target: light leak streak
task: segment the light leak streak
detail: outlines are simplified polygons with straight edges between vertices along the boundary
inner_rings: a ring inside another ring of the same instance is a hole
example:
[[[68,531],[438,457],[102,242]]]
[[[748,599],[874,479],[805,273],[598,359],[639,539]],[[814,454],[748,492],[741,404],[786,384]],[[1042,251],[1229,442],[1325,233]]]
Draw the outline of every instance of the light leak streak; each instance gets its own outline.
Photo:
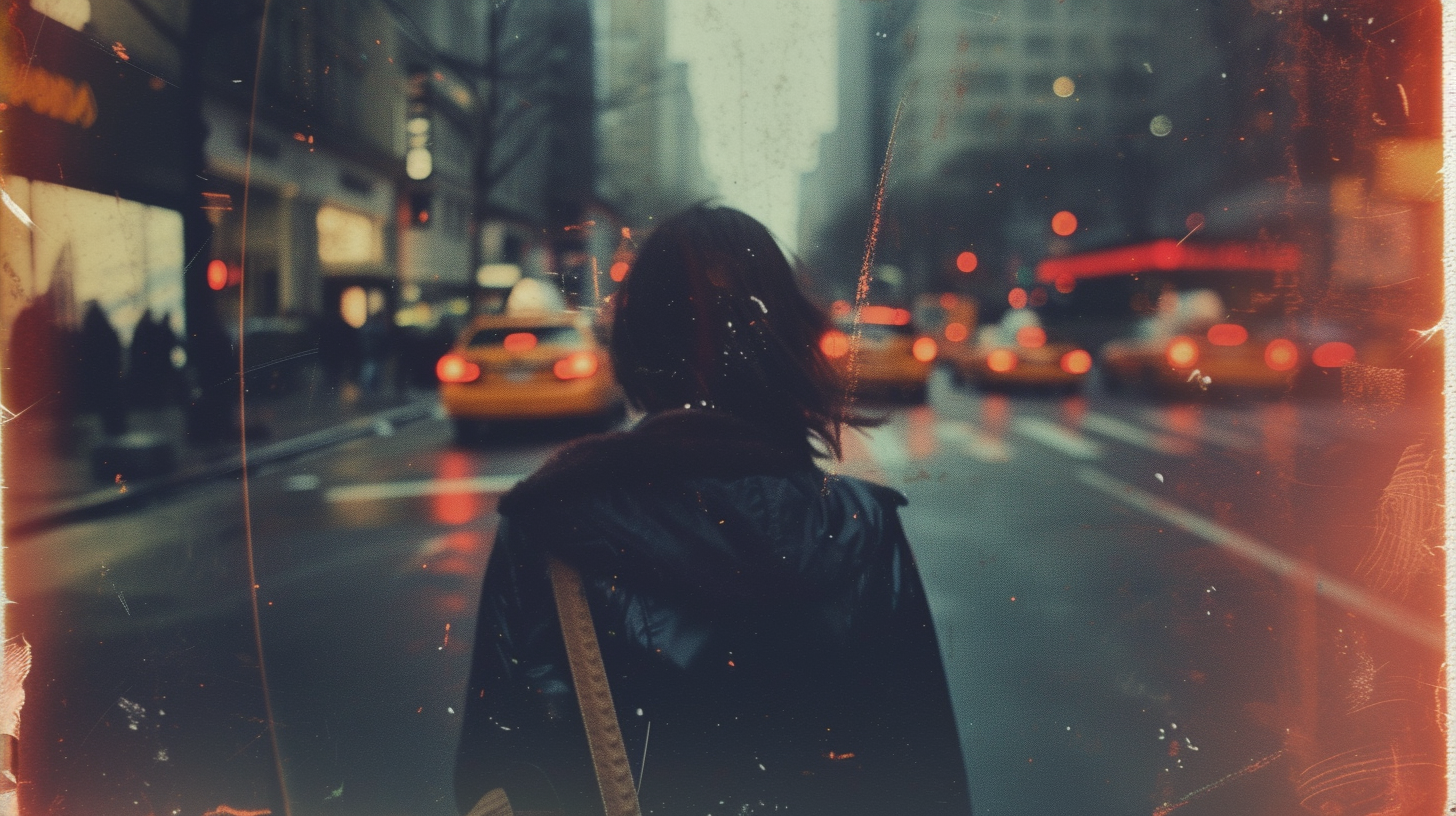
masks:
[[[1440,175],[1446,206],[1442,208],[1443,250],[1443,311],[1441,325],[1446,328],[1451,327],[1456,300],[1456,219],[1449,202],[1456,201],[1456,175],[1448,167]],[[1456,679],[1456,670],[1449,657],[1454,642],[1451,621],[1456,621],[1456,560],[1445,557],[1446,621],[1446,660],[1444,664],[1445,689],[1449,690]],[[1456,76],[1456,3],[1441,3],[1441,17],[1443,77]],[[1442,96],[1442,138],[1445,157],[1456,154],[1456,96],[1448,86]],[[1452,727],[1448,690],[1441,698],[1445,720],[1442,724],[1447,742],[1445,759],[1448,771],[1456,761],[1456,728]],[[1448,347],[1444,351],[1444,395],[1456,394],[1456,355]],[[1456,530],[1456,502],[1445,501],[1445,537],[1443,542],[1448,550]],[[1451,439],[1453,405],[1449,398],[1444,407],[1445,440]],[[1445,485],[1450,486],[1456,476],[1456,458],[1446,455]],[[1456,784],[1447,784],[1446,813],[1456,812]],[[1451,331],[1444,331],[1443,340],[1452,336]]]

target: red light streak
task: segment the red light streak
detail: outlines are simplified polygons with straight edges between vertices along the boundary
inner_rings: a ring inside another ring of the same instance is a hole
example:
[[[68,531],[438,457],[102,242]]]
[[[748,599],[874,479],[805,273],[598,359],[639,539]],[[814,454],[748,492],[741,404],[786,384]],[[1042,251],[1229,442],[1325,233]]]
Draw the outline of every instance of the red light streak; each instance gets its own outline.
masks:
[[[1264,244],[1230,243],[1213,245],[1181,244],[1171,238],[1148,243],[1044,260],[1038,264],[1036,278],[1043,282],[1054,282],[1063,276],[1074,279],[1157,271],[1208,270],[1235,272],[1248,271],[1296,272],[1302,259],[1299,247],[1289,244]]]

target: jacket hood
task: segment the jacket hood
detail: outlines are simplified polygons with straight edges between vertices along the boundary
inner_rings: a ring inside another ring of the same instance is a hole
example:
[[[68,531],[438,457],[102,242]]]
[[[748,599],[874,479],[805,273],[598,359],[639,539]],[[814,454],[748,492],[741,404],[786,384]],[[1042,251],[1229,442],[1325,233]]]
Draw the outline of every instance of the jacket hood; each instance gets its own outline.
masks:
[[[674,410],[649,416],[630,431],[586,437],[563,448],[538,471],[501,498],[499,510],[513,528],[530,541],[590,574],[687,602],[722,606],[811,600],[841,590],[882,547],[889,522],[898,525],[893,509],[906,501],[897,491],[853,478],[826,474],[814,464],[808,444],[782,443],[741,419],[712,410]]]

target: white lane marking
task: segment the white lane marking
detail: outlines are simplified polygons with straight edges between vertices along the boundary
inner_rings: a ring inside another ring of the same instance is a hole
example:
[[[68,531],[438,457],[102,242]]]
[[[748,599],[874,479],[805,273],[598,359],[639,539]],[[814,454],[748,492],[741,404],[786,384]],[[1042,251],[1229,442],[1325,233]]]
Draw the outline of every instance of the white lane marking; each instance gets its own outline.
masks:
[[[284,485],[284,489],[289,491],[296,492],[311,491],[317,489],[320,485],[320,480],[317,475],[304,473],[292,475],[286,478]]]
[[[1424,620],[1344,580],[1321,571],[1310,564],[1282,553],[1268,545],[1118,480],[1093,468],[1083,468],[1078,475],[1079,481],[1105,494],[1250,561],[1292,584],[1312,588],[1316,594],[1431,648],[1441,649],[1444,641],[1442,627],[1438,624]]]
[[[1103,449],[1098,443],[1084,438],[1054,423],[1034,417],[1016,417],[1012,423],[1015,431],[1039,443],[1075,458],[1087,460],[1098,459],[1102,454]]]
[[[1226,448],[1246,452],[1257,450],[1259,446],[1258,440],[1245,434],[1212,426],[1206,419],[1201,419],[1195,429],[1183,429],[1175,426],[1165,414],[1156,410],[1146,410],[1143,414],[1144,419],[1148,422],[1173,432],[1194,437],[1204,442]]]
[[[331,502],[372,501],[446,494],[473,493],[504,493],[524,478],[524,475],[498,475],[464,478],[421,480],[340,486],[328,488],[325,492],[326,499]]]
[[[1195,450],[1194,446],[1184,439],[1156,433],[1152,433],[1122,420],[1095,412],[1089,412],[1083,419],[1082,424],[1083,428],[1113,439],[1160,454],[1180,456],[1190,456]]]
[[[991,463],[1002,463],[1010,461],[1011,455],[1009,448],[1002,440],[994,438],[967,422],[959,421],[945,421],[937,423],[935,430],[937,437],[946,444],[956,446],[967,455],[980,461]]]

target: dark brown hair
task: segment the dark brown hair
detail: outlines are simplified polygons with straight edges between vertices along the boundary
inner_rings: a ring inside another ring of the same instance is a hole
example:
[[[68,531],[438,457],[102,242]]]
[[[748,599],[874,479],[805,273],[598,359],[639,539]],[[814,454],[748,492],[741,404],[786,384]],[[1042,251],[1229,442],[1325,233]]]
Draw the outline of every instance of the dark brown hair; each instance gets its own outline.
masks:
[[[757,426],[782,445],[811,449],[810,436],[817,438],[832,456],[841,457],[841,426],[871,424],[868,420],[850,415],[841,381],[820,349],[820,339],[829,326],[828,318],[797,288],[792,267],[765,226],[737,209],[698,204],[664,221],[645,241],[616,297],[611,347],[616,374],[634,405],[649,412],[686,408],[722,410]]]

